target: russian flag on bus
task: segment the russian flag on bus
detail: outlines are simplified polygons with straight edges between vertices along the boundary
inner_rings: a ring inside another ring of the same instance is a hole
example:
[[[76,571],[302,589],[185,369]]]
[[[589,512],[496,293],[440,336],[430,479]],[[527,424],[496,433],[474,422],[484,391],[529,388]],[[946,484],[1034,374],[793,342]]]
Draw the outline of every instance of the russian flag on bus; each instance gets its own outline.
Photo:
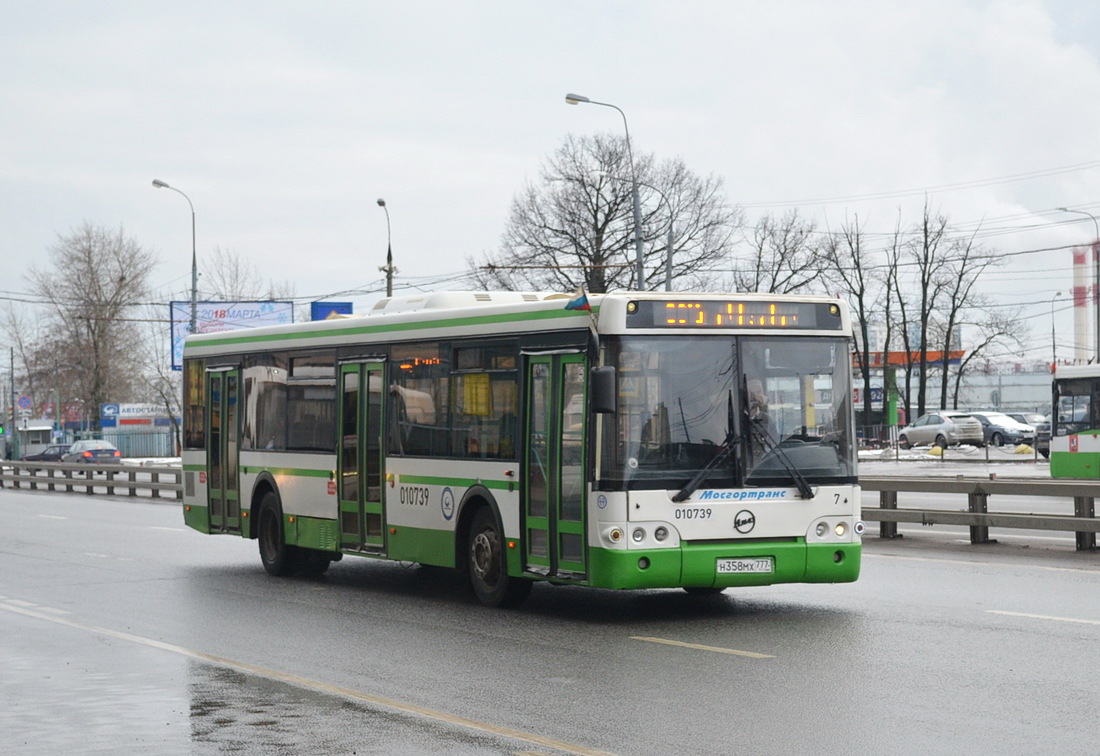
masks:
[[[588,301],[587,296],[582,287],[578,289],[574,294],[574,298],[567,303],[565,307],[566,310],[585,310],[591,312],[591,307]]]

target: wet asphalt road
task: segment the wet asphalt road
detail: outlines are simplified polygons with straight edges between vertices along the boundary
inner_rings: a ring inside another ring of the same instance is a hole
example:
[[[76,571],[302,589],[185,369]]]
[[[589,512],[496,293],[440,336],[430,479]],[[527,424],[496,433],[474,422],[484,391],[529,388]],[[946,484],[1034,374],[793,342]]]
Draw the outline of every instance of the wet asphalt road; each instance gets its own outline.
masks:
[[[537,586],[521,610],[495,611],[481,607],[450,572],[346,558],[321,579],[271,579],[261,570],[254,543],[187,531],[177,505],[0,489],[5,534],[0,549],[0,753],[532,754],[915,753],[1097,753],[1100,749],[1097,708],[1100,701],[1100,556],[1048,541],[971,547],[950,536],[919,532],[894,542],[867,538],[863,574],[856,584],[750,588],[700,600],[677,591],[629,593]]]

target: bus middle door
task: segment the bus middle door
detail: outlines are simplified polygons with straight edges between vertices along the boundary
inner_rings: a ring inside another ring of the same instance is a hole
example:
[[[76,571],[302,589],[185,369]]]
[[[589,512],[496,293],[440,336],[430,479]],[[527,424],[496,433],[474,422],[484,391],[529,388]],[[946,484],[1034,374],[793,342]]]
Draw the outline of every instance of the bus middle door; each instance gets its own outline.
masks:
[[[558,577],[583,578],[586,574],[585,497],[586,483],[585,464],[586,393],[586,361],[583,354],[528,355],[526,374],[526,449],[523,480],[525,536],[525,569],[531,572]]]
[[[340,365],[339,425],[338,490],[341,543],[343,549],[385,553],[383,492],[384,462],[383,434],[384,362],[365,362]]]

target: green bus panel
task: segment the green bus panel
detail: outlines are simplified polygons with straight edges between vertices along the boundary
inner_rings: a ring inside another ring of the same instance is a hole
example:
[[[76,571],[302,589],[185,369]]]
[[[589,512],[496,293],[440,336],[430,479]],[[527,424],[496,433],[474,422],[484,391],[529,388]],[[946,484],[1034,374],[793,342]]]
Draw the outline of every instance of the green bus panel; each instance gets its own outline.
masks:
[[[852,582],[858,579],[861,568],[862,543],[852,543],[850,544],[815,544],[807,547],[807,567],[804,583],[829,583]],[[841,556],[838,563],[836,556],[839,552]]]
[[[332,519],[291,516],[284,515],[284,525],[287,543],[291,545],[323,551],[333,552],[338,551],[340,546],[338,525],[336,521]]]
[[[1052,452],[1050,456],[1050,468],[1051,476],[1055,478],[1086,479],[1100,479],[1100,454],[1087,452]]]
[[[422,564],[446,567],[455,567],[455,536],[453,532],[404,526],[393,526],[393,532],[388,534],[387,555],[392,560],[416,562]]]
[[[184,519],[187,526],[204,533],[210,534],[210,523],[209,508],[205,506],[189,505],[184,505]]]

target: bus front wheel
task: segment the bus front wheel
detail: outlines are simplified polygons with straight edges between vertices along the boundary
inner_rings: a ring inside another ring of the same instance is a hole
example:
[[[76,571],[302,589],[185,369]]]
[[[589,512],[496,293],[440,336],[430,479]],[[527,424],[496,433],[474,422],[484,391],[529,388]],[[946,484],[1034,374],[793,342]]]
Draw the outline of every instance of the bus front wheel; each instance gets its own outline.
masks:
[[[485,505],[475,515],[470,532],[467,551],[468,571],[471,585],[480,602],[486,606],[503,607],[516,606],[524,601],[530,593],[532,582],[526,579],[510,577],[507,573],[501,532],[491,508]]]

